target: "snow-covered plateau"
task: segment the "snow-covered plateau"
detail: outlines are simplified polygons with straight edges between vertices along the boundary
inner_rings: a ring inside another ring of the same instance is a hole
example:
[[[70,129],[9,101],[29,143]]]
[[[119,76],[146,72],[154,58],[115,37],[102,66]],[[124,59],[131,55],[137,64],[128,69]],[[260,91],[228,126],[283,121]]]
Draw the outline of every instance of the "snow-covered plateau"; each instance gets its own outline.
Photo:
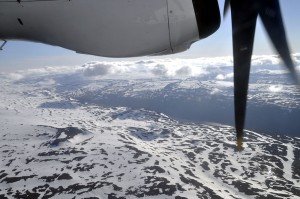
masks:
[[[141,75],[137,78],[127,77],[131,70],[118,70],[119,65],[105,66],[110,72],[98,69],[103,65],[91,63],[82,67],[65,68],[60,69],[48,68],[0,75],[0,155],[1,159],[0,174],[0,198],[130,198],[173,198],[177,199],[210,198],[214,199],[233,198],[300,198],[300,139],[296,131],[293,136],[281,134],[265,134],[255,131],[246,131],[243,151],[236,151],[235,133],[233,125],[225,125],[231,121],[221,122],[222,118],[231,118],[232,114],[226,115],[226,111],[232,108],[230,104],[232,96],[232,76],[227,68],[218,67],[216,74],[206,73],[203,68],[189,70],[185,68],[185,72],[196,75],[186,78],[176,76],[176,70],[172,72],[165,65],[158,65],[149,61],[135,64],[149,65],[146,72],[138,70],[139,74],[151,73],[154,77],[148,79]],[[268,106],[277,113],[294,114],[299,122],[299,93],[292,84],[284,84],[285,80],[279,79],[284,73],[277,70],[255,70],[256,75],[250,83],[249,103],[254,107]],[[198,103],[203,105],[196,110],[205,112],[214,111],[214,116],[207,117],[205,122],[191,122],[186,118],[176,119],[178,115],[186,110],[187,106],[181,111],[174,113],[168,109],[152,108],[158,104],[168,104],[175,109],[181,109],[175,104],[184,99],[189,103]],[[147,107],[143,104],[145,100],[153,105]],[[271,82],[270,76],[275,76],[276,82]],[[261,57],[261,62],[266,65],[266,61]],[[264,111],[265,117],[271,117]],[[219,105],[221,109],[214,108]]]

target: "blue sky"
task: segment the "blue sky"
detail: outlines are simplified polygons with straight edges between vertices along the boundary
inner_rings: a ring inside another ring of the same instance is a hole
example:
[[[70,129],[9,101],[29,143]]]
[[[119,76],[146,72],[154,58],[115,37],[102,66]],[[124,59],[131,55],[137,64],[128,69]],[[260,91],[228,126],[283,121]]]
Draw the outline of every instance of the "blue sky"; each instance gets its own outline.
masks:
[[[111,59],[86,55],[82,55],[62,48],[42,44],[20,41],[9,41],[4,50],[0,52],[0,72],[8,71],[12,71],[20,69],[33,68],[37,68],[47,66],[72,65],[81,65],[89,61],[114,60],[116,59]],[[231,25],[230,14],[223,21],[219,30],[214,34],[208,38],[200,41],[196,43],[186,52],[170,56],[172,57],[204,57],[227,56],[232,54]],[[299,39],[300,31],[300,16],[299,12],[300,8],[300,0],[281,0],[282,11],[284,15],[284,19],[291,48],[293,53],[300,52],[300,37]],[[265,33],[259,21],[256,34],[254,54],[258,55],[267,54],[274,54],[268,38]],[[224,0],[219,1],[221,9],[223,8]],[[147,58],[138,58],[142,60]]]

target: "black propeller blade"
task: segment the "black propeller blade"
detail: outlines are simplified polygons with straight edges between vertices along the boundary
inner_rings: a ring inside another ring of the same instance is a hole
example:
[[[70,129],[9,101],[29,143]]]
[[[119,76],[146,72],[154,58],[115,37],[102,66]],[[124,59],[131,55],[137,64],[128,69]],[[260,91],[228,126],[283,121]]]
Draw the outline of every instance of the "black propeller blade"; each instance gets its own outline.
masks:
[[[278,0],[266,0],[261,2],[262,5],[259,12],[259,15],[261,18],[265,28],[274,46],[278,53],[281,57],[286,67],[287,67],[296,83],[299,84],[299,80],[297,74],[295,70],[295,66],[293,60],[291,59],[290,52],[288,45],[287,39],[283,22],[279,2]]]
[[[264,26],[275,48],[292,75],[294,80],[299,84],[299,82],[293,61],[290,55],[290,51],[288,45],[283,22],[279,2],[278,0],[226,0],[224,8],[224,16],[231,7],[232,23],[233,45],[234,69],[234,88],[235,120],[237,139],[237,144],[238,150],[243,150],[243,135],[246,113],[249,78],[251,61],[256,25],[258,16],[260,16]]]

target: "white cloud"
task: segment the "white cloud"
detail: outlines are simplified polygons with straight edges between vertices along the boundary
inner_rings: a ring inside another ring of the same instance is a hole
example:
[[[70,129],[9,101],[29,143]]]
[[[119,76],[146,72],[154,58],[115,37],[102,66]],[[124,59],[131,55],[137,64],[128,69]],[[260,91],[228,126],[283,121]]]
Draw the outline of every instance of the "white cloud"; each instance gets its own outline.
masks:
[[[180,69],[176,70],[176,75],[179,76],[190,76],[192,74],[192,70],[189,68],[191,67],[185,66],[181,67]]]
[[[278,56],[272,55],[261,55],[259,56],[253,56],[252,59],[252,65],[254,66],[271,65],[276,65],[280,64],[280,58]]]
[[[216,85],[218,85],[218,86],[226,88],[227,86],[227,88],[235,86],[233,84],[233,82],[225,81],[216,81]]]
[[[228,79],[233,78],[234,74],[235,73],[230,73],[223,75],[224,74],[220,74],[216,76],[216,79],[219,80],[224,80]]]
[[[255,71],[258,73],[273,75],[280,75],[287,74],[290,72],[287,70],[276,70],[266,69],[263,69]]]
[[[9,73],[7,77],[12,80],[15,81],[22,79],[24,76],[22,74],[16,73],[10,73],[10,75]]]
[[[152,70],[151,68],[151,73],[156,76],[166,76],[168,71],[165,66],[161,64],[157,64],[155,67],[154,66]]]
[[[61,74],[77,74],[85,76],[87,78],[94,78],[98,77],[103,78],[112,78],[131,79],[150,78],[157,77],[182,78],[195,77],[213,74],[216,80],[227,80],[233,77],[232,69],[233,63],[232,57],[199,58],[189,59],[178,58],[176,59],[157,59],[152,57],[150,58],[144,58],[140,61],[118,61],[117,59],[114,61],[100,61],[87,63],[82,66],[69,66],[47,67],[36,69],[32,69],[20,71],[6,75],[12,80],[18,80],[30,76]],[[279,56],[267,55],[262,56],[253,56],[254,73],[262,73],[280,75],[288,72],[281,66]],[[299,60],[299,54],[294,54],[295,60]]]
[[[95,62],[91,62],[81,66],[85,69],[83,69],[83,73],[84,75],[89,77],[104,76],[109,74],[112,73],[111,67],[112,69],[113,65],[105,64],[107,63]]]

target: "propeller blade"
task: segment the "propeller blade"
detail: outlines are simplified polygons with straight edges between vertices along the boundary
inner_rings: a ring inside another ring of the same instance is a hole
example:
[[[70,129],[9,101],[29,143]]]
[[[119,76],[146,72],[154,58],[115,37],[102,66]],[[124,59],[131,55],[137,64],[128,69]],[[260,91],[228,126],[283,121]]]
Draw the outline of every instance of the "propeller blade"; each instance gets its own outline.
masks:
[[[254,39],[257,19],[259,15],[268,34],[275,48],[281,57],[285,65],[291,73],[294,80],[300,85],[300,80],[295,68],[295,65],[291,57],[286,35],[280,7],[279,0],[225,0],[224,15],[228,12],[229,7],[231,6],[232,22],[234,69],[234,94],[235,116],[235,121],[237,137],[237,144],[238,150],[242,150],[243,146],[243,134],[245,122],[249,78]]]
[[[230,0],[225,0],[224,9],[223,13],[223,17],[225,17],[227,15],[230,5]]]
[[[286,67],[287,67],[291,74],[294,80],[299,84],[300,82],[298,78],[294,63],[290,55],[290,50],[288,44],[286,35],[283,21],[279,2],[278,0],[263,0],[265,1],[261,1],[262,6],[261,4],[259,11],[259,15],[261,18],[264,26],[276,50],[281,57]]]
[[[231,3],[232,25],[233,39],[233,46],[234,68],[234,94],[235,116],[235,121],[237,137],[237,149],[242,151],[243,147],[243,133],[245,121],[247,102],[248,87],[252,53],[255,33],[256,25],[258,14],[255,10],[252,1],[248,1],[232,0]]]

